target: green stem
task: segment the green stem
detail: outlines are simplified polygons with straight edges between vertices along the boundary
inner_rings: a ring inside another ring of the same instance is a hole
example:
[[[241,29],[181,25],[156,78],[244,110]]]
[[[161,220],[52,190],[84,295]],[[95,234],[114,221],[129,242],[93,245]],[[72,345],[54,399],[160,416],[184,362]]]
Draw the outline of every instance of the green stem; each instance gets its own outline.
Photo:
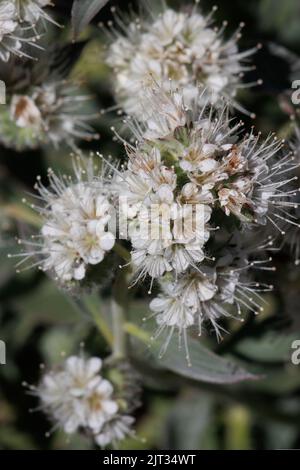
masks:
[[[131,260],[131,256],[129,251],[122,245],[118,243],[115,243],[113,249],[124,261],[128,262]]]
[[[113,359],[119,359],[124,357],[126,352],[126,335],[124,327],[124,319],[125,321],[124,315],[123,308],[118,304],[114,298],[113,298],[111,302],[112,321],[113,325]]]
[[[129,304],[128,291],[127,276],[126,269],[120,269],[116,277],[113,287],[112,291],[111,310],[113,329],[113,350],[112,359],[116,359],[125,358],[127,351],[127,333],[125,329],[125,321],[126,323],[125,313],[128,309]]]
[[[40,216],[35,212],[28,207],[18,204],[11,203],[4,206],[0,208],[6,216],[33,226],[36,228],[40,229],[42,225],[42,221]]]
[[[81,301],[86,310],[93,319],[95,324],[99,331],[106,341],[110,347],[113,347],[114,340],[113,339],[113,334],[103,316],[101,313],[99,304],[93,296],[87,296]]]

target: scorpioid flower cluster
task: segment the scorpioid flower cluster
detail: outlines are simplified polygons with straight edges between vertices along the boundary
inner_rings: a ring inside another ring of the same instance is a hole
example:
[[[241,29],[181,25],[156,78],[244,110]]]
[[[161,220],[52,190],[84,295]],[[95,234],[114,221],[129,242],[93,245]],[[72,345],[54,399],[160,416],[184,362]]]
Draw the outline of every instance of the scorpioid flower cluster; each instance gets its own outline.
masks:
[[[155,19],[138,19],[127,25],[122,24],[122,19],[116,16],[116,23],[122,26],[122,33],[110,27],[114,40],[109,48],[107,55],[107,63],[114,69],[116,81],[115,88],[118,101],[128,114],[133,115],[143,120],[147,118],[147,104],[145,100],[145,89],[151,87],[153,77],[167,90],[169,79],[177,86],[183,89],[185,101],[188,105],[199,97],[198,88],[203,87],[210,89],[212,103],[217,106],[220,97],[226,97],[235,106],[241,108],[235,99],[238,88],[251,85],[243,85],[240,80],[244,72],[249,70],[249,65],[245,64],[245,59],[254,53],[256,48],[242,52],[238,51],[237,44],[243,24],[239,28],[228,40],[224,39],[223,34],[226,24],[218,30],[212,26],[211,15],[205,16],[198,10],[197,5],[180,12],[167,8]]]
[[[293,221],[287,212],[295,207],[294,197],[297,191],[291,186],[294,179],[289,173],[297,167],[292,150],[284,150],[284,142],[271,135],[264,140],[252,130],[250,134],[242,135],[242,123],[232,123],[226,106],[217,110],[209,105],[190,108],[185,105],[183,94],[178,91],[165,92],[157,86],[148,97],[152,114],[144,129],[129,122],[136,135],[136,145],[126,144],[129,161],[127,168],[118,174],[122,208],[130,222],[129,234],[132,244],[132,260],[137,280],[149,276],[160,281],[165,293],[151,303],[151,307],[158,315],[158,323],[182,331],[198,322],[200,334],[202,322],[210,320],[219,336],[218,318],[229,315],[223,304],[235,304],[241,314],[241,305],[249,307],[255,311],[259,310],[254,293],[258,286],[240,279],[240,274],[253,265],[247,258],[244,248],[239,248],[240,254],[229,253],[227,264],[223,264],[224,252],[221,247],[228,247],[234,236],[241,240],[246,231],[254,234],[261,227],[270,225],[281,233],[283,225]],[[153,238],[153,226],[157,235]]]

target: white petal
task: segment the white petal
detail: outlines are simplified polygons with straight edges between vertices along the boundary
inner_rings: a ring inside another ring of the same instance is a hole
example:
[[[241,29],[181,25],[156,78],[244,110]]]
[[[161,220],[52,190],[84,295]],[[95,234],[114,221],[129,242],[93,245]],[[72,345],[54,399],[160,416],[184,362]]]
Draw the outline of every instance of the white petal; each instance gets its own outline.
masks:
[[[113,234],[109,232],[107,232],[102,236],[100,241],[100,245],[103,250],[108,251],[112,249],[115,243],[115,238]]]
[[[87,373],[90,378],[91,377],[98,373],[101,369],[102,365],[102,361],[100,358],[95,357],[88,359],[86,363]]]

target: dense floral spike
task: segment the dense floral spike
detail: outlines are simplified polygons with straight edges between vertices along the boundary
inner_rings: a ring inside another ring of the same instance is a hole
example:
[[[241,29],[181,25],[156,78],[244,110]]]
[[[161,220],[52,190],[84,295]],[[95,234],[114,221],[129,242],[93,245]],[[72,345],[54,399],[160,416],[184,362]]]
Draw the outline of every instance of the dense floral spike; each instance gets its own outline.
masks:
[[[56,147],[63,143],[69,145],[72,149],[76,149],[76,139],[90,140],[100,138],[88,123],[94,116],[88,111],[85,112],[83,106],[86,101],[90,99],[88,96],[79,94],[79,88],[65,81],[58,82],[50,82],[40,86],[36,86],[28,90],[28,94],[14,94],[8,101],[9,108],[2,109],[0,113],[0,141],[9,147],[15,148],[19,151],[28,148],[34,148],[44,144],[50,143]]]
[[[51,0],[9,0],[11,1],[2,0],[0,6],[0,60],[7,62],[13,54],[22,57],[30,57],[26,50],[26,46],[35,47],[39,47],[36,43],[40,36],[38,29],[40,23],[50,22],[55,23],[53,19],[42,9],[51,4]]]
[[[73,280],[81,281],[85,278],[88,267],[99,264],[115,244],[115,235],[107,229],[110,220],[112,207],[110,201],[110,192],[106,182],[105,170],[102,170],[102,176],[95,178],[94,174],[95,170],[92,158],[85,162],[79,158],[74,160],[75,180],[70,177],[59,177],[49,170],[50,188],[45,188],[39,179],[36,188],[45,204],[41,206],[33,206],[42,216],[43,224],[39,238],[34,236],[32,241],[24,241],[25,250],[22,255],[23,259],[19,264],[23,264],[27,259],[35,256],[40,260],[33,263],[39,265],[42,270],[54,273],[58,282],[67,283]]]
[[[37,387],[31,387],[32,392],[40,398],[41,408],[47,413],[54,424],[54,429],[61,428],[68,434],[73,434],[79,430],[84,432],[102,447],[116,444],[128,436],[133,435],[132,426],[134,418],[124,413],[124,403],[119,399],[117,391],[112,382],[102,376],[102,363],[101,359],[94,357],[87,359],[76,356],[71,356],[58,368],[45,373]]]
[[[198,90],[200,86],[211,90],[211,100],[214,105],[218,105],[220,97],[224,97],[237,107],[242,110],[235,98],[238,89],[249,86],[241,83],[241,78],[245,71],[251,69],[245,60],[255,52],[255,48],[242,52],[238,51],[237,42],[240,37],[243,23],[229,39],[225,39],[223,35],[227,22],[218,30],[212,26],[212,15],[205,16],[195,7],[190,6],[181,11],[177,12],[168,7],[156,18],[138,18],[128,25],[124,24],[121,18],[116,14],[115,20],[120,29],[110,28],[112,39],[107,55],[107,64],[114,69],[116,82],[115,89],[118,102],[125,110],[129,114],[144,120],[148,117],[147,106],[144,99],[145,91],[151,84],[153,77],[167,90],[169,79],[177,86],[183,89],[185,101],[189,104],[199,97]]]
[[[129,234],[133,247],[132,256],[138,280],[148,274],[153,278],[159,278],[167,272],[178,274],[190,267],[195,267],[209,259],[208,252],[214,257],[214,237],[224,236],[228,239],[235,233],[257,228],[268,223],[279,233],[283,233],[282,223],[294,223],[289,211],[293,210],[295,189],[290,187],[295,178],[291,173],[298,165],[288,148],[285,152],[284,143],[272,135],[264,139],[252,129],[249,135],[242,135],[242,123],[232,123],[227,106],[217,111],[210,106],[189,108],[185,106],[183,97],[179,91],[168,93],[156,86],[149,98],[149,107],[153,112],[144,129],[128,120],[137,140],[135,145],[125,143],[129,159],[128,166],[119,175],[118,191],[121,197],[121,208],[130,222]]]

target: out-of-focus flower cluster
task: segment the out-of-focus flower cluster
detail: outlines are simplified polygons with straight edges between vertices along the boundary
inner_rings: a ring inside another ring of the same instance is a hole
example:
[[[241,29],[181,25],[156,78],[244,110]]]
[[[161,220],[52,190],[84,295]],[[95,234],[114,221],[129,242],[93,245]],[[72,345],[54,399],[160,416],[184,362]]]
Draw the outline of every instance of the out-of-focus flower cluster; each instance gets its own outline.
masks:
[[[63,429],[68,434],[73,434],[77,431],[81,431],[94,439],[95,443],[102,447],[115,446],[128,435],[133,435],[132,426],[134,418],[127,413],[129,406],[112,382],[102,376],[102,362],[100,358],[94,357],[87,359],[76,356],[71,356],[59,367],[45,373],[37,387],[31,387],[32,392],[39,397],[43,408],[56,427]]]
[[[50,81],[38,86],[29,87],[27,94],[14,93],[8,97],[8,102],[9,108],[1,109],[0,118],[0,141],[8,147],[20,150],[31,148],[35,148],[43,144],[51,144],[58,148],[61,144],[66,144],[75,150],[76,146],[75,143],[77,139],[91,140],[99,137],[88,123],[92,117],[90,113],[84,111],[83,103],[90,98],[85,95],[81,95],[77,87],[65,81]]]

